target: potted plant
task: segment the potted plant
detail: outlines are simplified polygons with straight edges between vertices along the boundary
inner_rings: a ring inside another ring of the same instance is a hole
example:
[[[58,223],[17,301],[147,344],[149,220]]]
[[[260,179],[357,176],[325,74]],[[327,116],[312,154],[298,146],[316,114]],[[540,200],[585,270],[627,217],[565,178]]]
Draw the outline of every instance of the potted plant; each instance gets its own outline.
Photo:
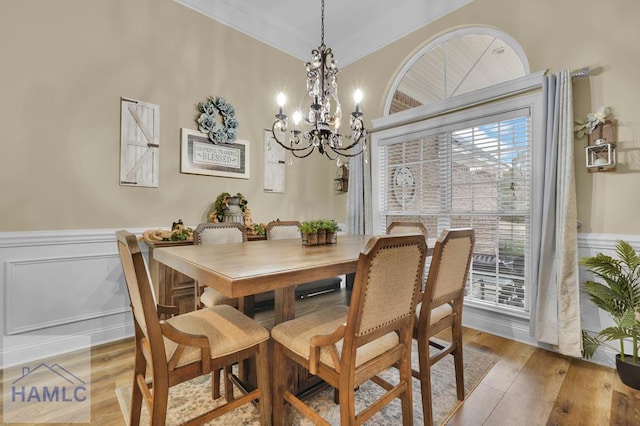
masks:
[[[594,304],[609,314],[615,325],[603,329],[596,336],[586,333],[583,329],[583,350],[582,354],[584,358],[591,358],[600,345],[604,345],[616,350],[616,365],[619,376],[623,383],[635,389],[640,389],[640,365],[638,356],[640,331],[640,257],[629,243],[624,241],[617,241],[616,246],[617,259],[601,253],[591,257],[582,258],[579,263],[604,282],[586,281],[583,286],[583,290]],[[630,354],[625,350],[625,340],[631,343]],[[613,341],[618,341],[618,348],[607,344]]]
[[[327,238],[327,231],[328,225],[326,220],[322,219],[317,219],[319,220],[314,221],[317,229],[318,237],[318,245],[322,245],[326,244]]]
[[[326,243],[329,244],[335,244],[337,241],[337,232],[340,231],[340,228],[335,220],[331,219],[332,220],[325,220],[325,226],[327,234],[326,239]]]
[[[299,229],[301,233],[302,244],[307,246],[312,245],[317,245],[318,243],[317,229],[316,225],[314,221],[305,221],[300,224]]]

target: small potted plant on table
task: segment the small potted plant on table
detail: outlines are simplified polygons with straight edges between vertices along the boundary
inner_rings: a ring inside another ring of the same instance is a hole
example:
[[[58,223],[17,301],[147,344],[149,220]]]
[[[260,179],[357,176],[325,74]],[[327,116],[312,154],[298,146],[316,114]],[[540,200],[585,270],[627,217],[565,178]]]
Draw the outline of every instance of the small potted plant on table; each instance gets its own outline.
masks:
[[[300,224],[299,229],[301,233],[302,244],[306,246],[317,245],[318,243],[318,235],[317,230],[318,232],[317,226],[315,221],[305,221]]]
[[[640,257],[629,243],[624,241],[618,241],[616,245],[617,259],[598,252],[594,257],[581,258],[580,262],[586,269],[605,282],[585,281],[583,290],[594,304],[609,314],[615,325],[603,329],[596,335],[591,335],[583,330],[583,357],[588,358],[592,357],[600,345],[605,345],[618,351],[616,358],[616,365],[618,373],[622,382],[635,389],[640,389],[640,364],[638,355],[639,349],[640,325]],[[606,343],[612,341],[618,341],[618,349]],[[631,344],[630,351],[625,350],[625,340]]]

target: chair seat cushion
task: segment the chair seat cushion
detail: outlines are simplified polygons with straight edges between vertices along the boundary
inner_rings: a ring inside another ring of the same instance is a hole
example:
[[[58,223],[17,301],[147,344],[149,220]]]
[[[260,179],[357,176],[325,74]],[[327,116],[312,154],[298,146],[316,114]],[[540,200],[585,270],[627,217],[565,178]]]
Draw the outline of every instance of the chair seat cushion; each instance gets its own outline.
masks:
[[[436,324],[439,321],[453,314],[453,310],[451,306],[447,303],[439,306],[431,310],[430,325]],[[416,307],[416,319],[414,323],[417,330],[419,317],[421,310],[422,301]]]
[[[269,331],[257,322],[243,314],[233,307],[226,305],[220,305],[187,313],[170,318],[166,322],[182,332],[197,335],[205,335],[210,342],[211,358],[215,358],[231,354],[250,347],[269,339]],[[199,347],[186,347],[177,364],[179,366],[202,359]],[[177,349],[177,344],[169,339],[164,339],[167,358],[168,360]]]
[[[330,334],[341,325],[346,323],[349,309],[347,306],[332,306],[292,320],[276,325],[271,332],[272,337],[281,344],[307,360],[310,358],[310,341],[313,336]],[[384,336],[359,348],[356,359],[356,367],[361,365],[399,344],[399,337],[394,331]],[[335,368],[331,357],[327,348],[322,348],[320,352],[320,362],[330,367]],[[336,345],[339,354],[341,354],[343,341],[341,339]]]
[[[200,301],[204,307],[211,307],[219,305],[228,305],[236,307],[238,306],[238,301],[234,298],[229,298],[225,296],[221,293],[207,286],[200,297]]]

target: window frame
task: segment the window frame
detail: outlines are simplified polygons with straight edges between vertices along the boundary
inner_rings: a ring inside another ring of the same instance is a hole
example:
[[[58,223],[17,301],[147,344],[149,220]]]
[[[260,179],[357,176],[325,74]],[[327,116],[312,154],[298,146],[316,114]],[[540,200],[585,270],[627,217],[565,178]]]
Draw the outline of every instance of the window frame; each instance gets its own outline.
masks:
[[[379,190],[382,186],[380,179],[381,167],[379,155],[379,149],[382,145],[396,143],[401,139],[410,138],[414,135],[432,132],[436,129],[474,120],[478,118],[498,114],[516,109],[529,108],[531,120],[531,179],[530,183],[531,199],[530,225],[528,247],[529,258],[527,264],[525,287],[530,295],[532,284],[529,280],[533,274],[534,248],[541,232],[540,228],[542,183],[544,167],[544,130],[542,82],[544,71],[474,92],[445,100],[438,103],[439,110],[434,110],[434,103],[426,108],[418,107],[375,120],[371,135],[373,233],[383,233],[385,225],[381,210],[381,195]],[[524,311],[508,309],[505,305],[490,306],[465,299],[465,305],[472,305],[485,310],[492,310],[528,319],[531,302],[528,297],[528,303]],[[429,237],[432,246],[437,236],[432,233]]]

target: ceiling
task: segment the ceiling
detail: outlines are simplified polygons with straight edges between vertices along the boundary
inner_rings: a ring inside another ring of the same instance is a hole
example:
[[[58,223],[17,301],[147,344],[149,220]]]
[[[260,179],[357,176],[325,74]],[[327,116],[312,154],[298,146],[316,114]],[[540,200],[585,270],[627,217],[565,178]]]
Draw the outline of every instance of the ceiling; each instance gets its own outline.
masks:
[[[375,51],[466,4],[474,0],[325,0],[325,44],[333,50],[339,66],[343,67]],[[304,61],[309,60],[312,50],[320,44],[321,33],[320,0],[174,0],[174,1],[272,46]]]

